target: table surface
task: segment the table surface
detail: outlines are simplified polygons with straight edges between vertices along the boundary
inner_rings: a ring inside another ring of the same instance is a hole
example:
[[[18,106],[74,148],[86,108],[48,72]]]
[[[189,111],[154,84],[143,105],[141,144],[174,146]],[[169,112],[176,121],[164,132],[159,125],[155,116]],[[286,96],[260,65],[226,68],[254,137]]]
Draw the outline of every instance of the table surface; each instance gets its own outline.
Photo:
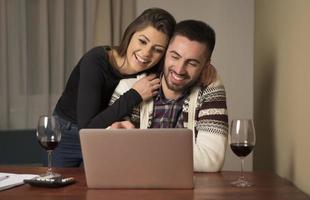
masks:
[[[156,190],[134,189],[128,190],[124,189],[120,190],[114,189],[110,190],[104,189],[88,189],[87,187],[83,168],[58,168],[54,170],[66,177],[73,177],[78,181],[74,184],[60,188],[50,188],[34,187],[26,184],[2,191],[0,191],[0,199],[15,200],[19,199],[28,200],[47,200],[51,199],[82,200],[86,199],[88,200],[99,199],[103,200],[107,199],[112,200],[129,200],[133,199],[138,200],[197,200],[216,199],[221,200],[225,199],[236,200],[244,199],[251,200],[261,199],[266,200],[289,200],[299,200],[310,199],[306,194],[301,191],[290,182],[270,172],[247,172],[245,177],[256,184],[252,187],[248,188],[235,188],[228,183],[238,178],[239,172],[201,173],[195,173],[194,178],[195,188],[192,190]],[[20,173],[43,174],[47,168],[38,167],[0,166],[0,172]]]

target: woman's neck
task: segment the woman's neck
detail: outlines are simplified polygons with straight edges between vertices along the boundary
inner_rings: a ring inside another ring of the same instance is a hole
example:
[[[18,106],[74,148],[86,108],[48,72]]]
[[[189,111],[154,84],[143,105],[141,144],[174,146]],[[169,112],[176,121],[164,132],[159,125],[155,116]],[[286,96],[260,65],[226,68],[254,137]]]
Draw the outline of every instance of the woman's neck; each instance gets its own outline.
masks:
[[[128,66],[128,62],[126,56],[121,57],[115,49],[112,49],[111,52],[110,58],[112,66],[122,74],[124,75],[128,75],[131,74],[130,68]]]

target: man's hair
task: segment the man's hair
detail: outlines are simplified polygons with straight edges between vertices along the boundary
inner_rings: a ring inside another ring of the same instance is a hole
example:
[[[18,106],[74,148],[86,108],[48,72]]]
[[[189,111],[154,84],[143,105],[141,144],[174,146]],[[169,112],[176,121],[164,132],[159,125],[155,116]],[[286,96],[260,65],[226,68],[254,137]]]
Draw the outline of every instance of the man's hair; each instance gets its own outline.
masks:
[[[194,20],[185,20],[178,23],[177,24],[171,41],[177,36],[183,36],[187,38],[192,41],[196,41],[202,43],[206,45],[209,51],[208,59],[210,59],[213,51],[214,49],[216,37],[215,32],[212,27],[211,27],[207,24],[205,22]]]
[[[124,56],[126,53],[129,44],[133,34],[138,31],[140,31],[149,26],[153,27],[157,30],[161,32],[162,32],[168,36],[168,39],[170,39],[173,33],[176,22],[175,18],[168,12],[167,11],[160,8],[150,8],[146,10],[139,16],[126,28],[119,46],[117,49],[118,53],[120,56]]]

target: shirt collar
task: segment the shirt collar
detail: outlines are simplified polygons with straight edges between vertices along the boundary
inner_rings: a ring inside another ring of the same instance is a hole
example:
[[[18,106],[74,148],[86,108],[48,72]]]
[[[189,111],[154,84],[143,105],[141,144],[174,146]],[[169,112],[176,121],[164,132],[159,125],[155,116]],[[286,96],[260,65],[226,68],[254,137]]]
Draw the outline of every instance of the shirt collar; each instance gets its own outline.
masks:
[[[156,101],[159,101],[163,103],[170,103],[177,102],[181,100],[182,100],[187,97],[190,91],[191,90],[186,90],[186,91],[182,93],[182,95],[175,100],[173,99],[170,100],[166,98],[162,89],[162,87],[160,87],[159,90],[158,94],[154,97],[155,102]]]

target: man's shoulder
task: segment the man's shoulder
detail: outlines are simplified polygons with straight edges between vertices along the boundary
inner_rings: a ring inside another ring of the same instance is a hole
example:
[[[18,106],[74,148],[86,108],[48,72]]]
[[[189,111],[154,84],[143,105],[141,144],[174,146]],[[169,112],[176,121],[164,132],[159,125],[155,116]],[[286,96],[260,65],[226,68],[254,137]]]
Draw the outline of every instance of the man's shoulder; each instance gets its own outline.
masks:
[[[196,85],[196,86],[192,88],[189,94],[186,103],[187,101],[187,104],[192,101],[196,101],[198,104],[202,104],[204,102],[214,102],[221,101],[225,102],[226,100],[226,93],[224,85],[222,81],[218,76],[215,80],[208,85],[203,87],[203,86]]]
[[[225,88],[222,80],[218,75],[211,83],[205,86],[197,85],[193,87],[190,93],[201,92],[211,91],[220,90],[224,90],[225,92]]]

